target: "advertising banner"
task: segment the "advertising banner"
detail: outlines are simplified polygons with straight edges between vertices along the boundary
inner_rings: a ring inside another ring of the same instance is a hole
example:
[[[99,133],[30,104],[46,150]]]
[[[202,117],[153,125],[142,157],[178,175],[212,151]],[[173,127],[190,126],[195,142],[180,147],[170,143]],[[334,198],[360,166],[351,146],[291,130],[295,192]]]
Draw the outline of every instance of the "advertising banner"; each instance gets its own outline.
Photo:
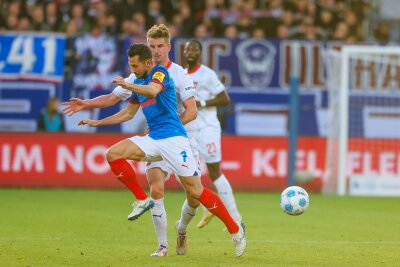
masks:
[[[110,146],[131,135],[117,134],[60,134],[39,133],[35,134],[0,134],[0,186],[45,187],[111,188],[119,188],[123,187],[111,172],[105,157],[105,153]],[[245,137],[223,136],[222,141],[223,157],[221,168],[235,190],[260,191],[276,191],[287,187],[287,138],[277,137]],[[349,177],[360,175],[374,179],[381,177],[400,177],[400,141],[395,139],[387,140],[381,140],[381,146],[377,146],[368,139],[359,139],[355,138],[350,140],[347,164],[347,172]],[[311,174],[313,181],[302,185],[313,191],[319,191],[324,177],[326,154],[326,142],[324,138],[299,138],[296,159],[296,169]],[[145,177],[145,163],[131,162],[142,185],[147,188],[147,183]],[[202,168],[203,175],[202,180],[204,185],[212,187],[204,162]],[[167,189],[180,189],[180,186],[173,177],[166,184]],[[357,181],[359,188],[363,185],[362,181]]]
[[[130,135],[112,134],[54,134],[38,133],[36,134],[0,134],[0,186],[35,187],[67,187],[90,188],[118,188],[123,187],[111,172],[105,157],[106,150],[112,145]],[[287,154],[285,138],[267,138],[223,137],[222,141],[223,153],[222,170],[231,183],[233,188],[240,190],[254,190],[261,191],[282,190],[286,185]],[[308,139],[300,139],[300,149],[298,155],[298,168],[311,170],[315,175],[315,181],[309,185],[315,190],[319,190],[319,179],[323,172],[324,156],[324,139]],[[145,163],[132,162],[141,183],[144,187],[148,187],[145,178]],[[167,189],[180,189],[180,186],[173,177],[166,184]],[[203,163],[203,182],[206,186],[213,187]]]

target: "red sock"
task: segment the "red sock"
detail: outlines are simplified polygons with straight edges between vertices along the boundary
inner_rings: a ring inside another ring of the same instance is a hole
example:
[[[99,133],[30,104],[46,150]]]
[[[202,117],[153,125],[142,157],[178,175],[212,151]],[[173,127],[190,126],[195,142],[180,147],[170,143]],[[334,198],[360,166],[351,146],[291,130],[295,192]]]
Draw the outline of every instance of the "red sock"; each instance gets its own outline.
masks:
[[[110,167],[113,172],[121,182],[125,184],[128,188],[135,196],[137,200],[143,200],[147,198],[147,195],[142,188],[136,178],[136,175],[134,170],[130,164],[124,159],[120,159],[109,162]]]
[[[213,214],[215,215],[222,220],[231,234],[237,233],[239,231],[239,227],[238,225],[233,219],[227,210],[225,206],[219,196],[210,190],[204,187],[203,191],[199,199],[199,200],[203,205],[205,207]]]

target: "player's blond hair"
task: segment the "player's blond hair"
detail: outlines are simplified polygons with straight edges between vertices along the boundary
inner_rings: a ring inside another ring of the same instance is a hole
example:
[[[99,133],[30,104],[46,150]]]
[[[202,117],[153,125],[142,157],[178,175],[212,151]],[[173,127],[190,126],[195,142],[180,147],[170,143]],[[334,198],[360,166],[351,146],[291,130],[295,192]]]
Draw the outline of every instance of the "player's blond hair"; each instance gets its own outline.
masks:
[[[157,38],[165,38],[166,42],[169,43],[170,43],[170,35],[169,30],[167,26],[163,24],[158,24],[160,25],[155,25],[150,28],[147,32],[147,39],[152,38],[156,39]]]

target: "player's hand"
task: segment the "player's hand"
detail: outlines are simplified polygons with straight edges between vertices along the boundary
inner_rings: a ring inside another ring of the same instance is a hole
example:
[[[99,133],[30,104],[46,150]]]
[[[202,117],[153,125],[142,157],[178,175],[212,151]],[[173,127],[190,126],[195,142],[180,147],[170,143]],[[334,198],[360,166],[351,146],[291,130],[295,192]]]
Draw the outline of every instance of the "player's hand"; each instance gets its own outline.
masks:
[[[84,108],[84,100],[83,100],[79,98],[71,98],[70,101],[66,102],[63,102],[62,105],[65,106],[63,110],[62,110],[65,115],[70,116],[80,111]]]
[[[144,132],[145,135],[148,135],[149,131],[149,127],[146,127],[145,131]]]
[[[116,76],[118,77],[113,78],[112,83],[116,83],[115,84],[124,88],[126,87],[126,84],[124,78],[120,76]]]
[[[99,125],[99,121],[95,120],[92,120],[89,119],[85,120],[81,120],[78,124],[78,126],[83,125],[88,125],[92,127],[97,127]]]

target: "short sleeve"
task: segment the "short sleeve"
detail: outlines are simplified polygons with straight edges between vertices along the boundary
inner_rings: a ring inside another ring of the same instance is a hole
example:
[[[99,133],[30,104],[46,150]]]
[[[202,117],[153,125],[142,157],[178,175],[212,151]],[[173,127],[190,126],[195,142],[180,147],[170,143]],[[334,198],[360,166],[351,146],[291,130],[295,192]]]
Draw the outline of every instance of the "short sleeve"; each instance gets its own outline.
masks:
[[[184,101],[190,98],[195,96],[195,88],[192,80],[190,76],[182,69],[182,71],[177,72],[177,76],[175,80],[174,78],[175,86],[176,88],[181,100]]]
[[[154,73],[153,73],[151,78],[151,82],[154,82],[159,84],[162,85],[163,89],[168,86],[169,78],[168,73],[166,69],[158,68],[157,68]]]
[[[209,75],[208,83],[208,87],[212,93],[212,94],[217,95],[226,89],[225,88],[225,87],[219,79],[214,71],[211,70],[210,74]]]
[[[122,100],[126,100],[130,98],[132,94],[132,91],[126,89],[120,86],[117,86],[112,92],[119,98]],[[130,76],[124,79],[126,83],[134,83],[134,81],[136,78],[135,74],[133,72]]]

